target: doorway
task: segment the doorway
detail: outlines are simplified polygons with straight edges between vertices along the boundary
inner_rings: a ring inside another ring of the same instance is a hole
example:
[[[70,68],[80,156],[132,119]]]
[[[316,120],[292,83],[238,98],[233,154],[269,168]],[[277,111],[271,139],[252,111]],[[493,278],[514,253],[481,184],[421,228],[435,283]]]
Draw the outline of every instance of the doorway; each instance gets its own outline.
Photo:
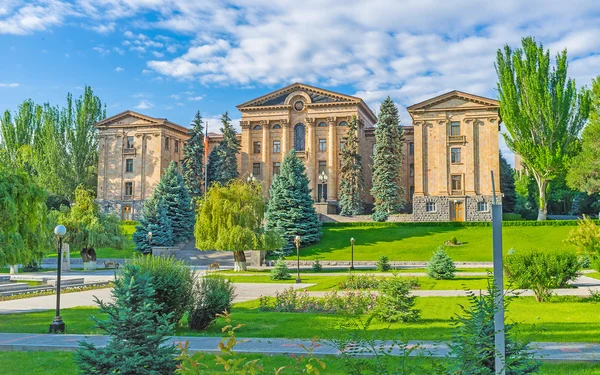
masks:
[[[453,221],[457,221],[461,222],[464,221],[464,202],[459,201],[455,201],[450,203],[450,220]]]
[[[132,219],[132,207],[127,205],[128,206],[122,206],[122,220],[127,221],[133,220]]]

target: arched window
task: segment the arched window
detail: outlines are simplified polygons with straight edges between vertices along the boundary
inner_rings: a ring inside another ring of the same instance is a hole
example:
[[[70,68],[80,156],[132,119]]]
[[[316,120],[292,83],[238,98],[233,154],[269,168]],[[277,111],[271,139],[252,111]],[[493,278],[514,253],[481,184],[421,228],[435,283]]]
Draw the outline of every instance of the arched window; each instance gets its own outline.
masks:
[[[276,124],[272,126],[272,129],[281,129],[281,125],[280,124]]]
[[[262,130],[262,126],[260,125],[255,125],[253,128],[253,130]]]
[[[339,123],[338,126],[347,126],[347,122],[343,121]]]
[[[318,127],[327,127],[327,123],[325,122],[320,122],[318,125]]]
[[[299,123],[295,125],[294,130],[294,149],[297,151],[305,151],[305,125],[301,123]]]

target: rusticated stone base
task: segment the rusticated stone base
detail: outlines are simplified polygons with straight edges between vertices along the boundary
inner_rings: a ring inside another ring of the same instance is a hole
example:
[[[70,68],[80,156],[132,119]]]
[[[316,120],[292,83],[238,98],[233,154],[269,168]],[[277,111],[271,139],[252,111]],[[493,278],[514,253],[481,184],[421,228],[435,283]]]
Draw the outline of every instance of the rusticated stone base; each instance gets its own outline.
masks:
[[[142,211],[145,200],[97,200],[99,207],[101,212],[106,213],[112,213],[122,218],[122,206],[132,206],[132,213],[131,220],[137,220],[141,219]]]
[[[491,207],[493,200],[493,196],[486,196],[479,195],[475,196],[413,196],[413,221],[418,222],[427,222],[452,221],[451,212],[452,201],[456,200],[463,203],[464,211],[464,221],[491,221]],[[428,202],[434,202],[437,209],[433,212],[427,212],[426,207]],[[478,202],[487,202],[487,210],[482,211],[478,211]],[[501,198],[499,195],[497,198],[499,205],[501,202]]]

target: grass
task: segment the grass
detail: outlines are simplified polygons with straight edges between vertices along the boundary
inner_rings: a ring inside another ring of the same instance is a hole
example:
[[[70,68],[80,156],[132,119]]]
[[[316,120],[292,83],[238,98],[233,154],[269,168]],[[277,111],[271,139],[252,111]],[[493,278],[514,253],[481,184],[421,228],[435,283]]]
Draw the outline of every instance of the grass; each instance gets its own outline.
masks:
[[[30,375],[78,375],[72,352],[49,351],[48,352],[0,352],[0,366],[3,375],[19,375],[24,373],[24,363],[26,363],[26,373]],[[595,363],[559,362],[547,362],[542,364],[539,374],[548,375],[578,374],[583,375],[600,375],[600,364]],[[292,357],[285,355],[268,356],[255,354],[245,354],[240,356],[248,361],[256,359],[260,360],[266,374],[276,373],[270,370],[284,366],[294,367],[295,361]],[[322,358],[326,365],[326,369],[321,372],[325,375],[343,375],[348,373],[344,366],[343,359],[335,357],[326,357]],[[201,362],[209,366],[206,371],[211,374],[223,374],[221,366],[217,366],[215,362],[215,355],[206,354]],[[431,361],[442,362],[442,359],[431,359]],[[293,373],[290,369],[290,373],[283,370],[283,374]],[[408,361],[415,361],[414,358]]]
[[[342,273],[367,274],[376,273],[380,273],[380,271],[373,269],[368,269],[356,268],[353,272],[347,268],[324,268],[319,272],[315,272],[309,268],[300,268],[300,274],[307,273],[315,274]],[[233,270],[227,270],[213,271],[216,273],[225,275],[248,274],[270,274],[271,269],[247,269],[246,271],[240,272],[236,272]],[[389,274],[396,273],[427,273],[427,268],[401,268],[399,269],[394,269],[388,272]],[[457,268],[455,272],[491,272],[494,270],[491,268]],[[292,266],[289,271],[293,271],[295,270]]]
[[[445,246],[447,252],[454,261],[492,261],[492,250],[491,227],[441,227],[413,226],[398,227],[341,226],[337,227],[323,227],[323,237],[319,243],[300,250],[300,258],[304,260],[351,260],[351,251],[350,238],[355,238],[354,260],[375,260],[384,255],[388,257],[390,261],[428,261],[436,248],[454,236],[464,244],[460,246],[449,247]],[[568,226],[544,226],[540,227],[503,227],[503,248],[505,253],[512,248],[516,250],[565,250],[575,252],[575,247],[563,242],[573,228]],[[295,256],[290,256],[289,259],[295,259]]]
[[[600,305],[576,297],[557,299],[557,302],[539,303],[532,297],[519,297],[512,302],[507,313],[507,322],[520,322],[516,330],[520,337],[534,341],[557,342],[600,342],[600,316],[597,312]],[[336,337],[342,332],[341,326],[348,318],[340,315],[262,312],[258,310],[257,300],[236,304],[232,310],[232,322],[246,324],[239,330],[238,337],[291,338],[309,338],[318,337],[324,339]],[[414,323],[395,323],[390,325],[379,321],[374,321],[370,328],[382,338],[391,337],[414,340],[450,340],[452,332],[451,318],[461,311],[459,305],[468,305],[468,299],[464,297],[450,297],[438,298],[417,298],[416,307],[421,310],[421,321]],[[2,315],[0,322],[0,332],[46,333],[55,311],[44,311],[31,313]],[[76,308],[60,310],[68,333],[90,334],[97,333],[89,314],[98,316],[99,312],[97,308]],[[177,328],[177,335],[222,336],[221,328],[226,324],[221,318],[206,331],[199,333],[189,331],[186,326]]]
[[[592,277],[590,278],[600,279],[600,272],[594,271],[594,272],[583,274],[583,276]]]
[[[132,239],[132,235],[135,231],[135,225],[129,224],[123,224],[122,227],[123,234],[126,236],[126,239],[122,249],[119,249],[107,247],[103,248],[95,248],[96,253],[98,258],[131,258],[138,253],[135,249],[135,245]],[[73,258],[81,258],[79,251],[72,250],[69,255]],[[57,258],[56,250],[46,255],[47,258]]]

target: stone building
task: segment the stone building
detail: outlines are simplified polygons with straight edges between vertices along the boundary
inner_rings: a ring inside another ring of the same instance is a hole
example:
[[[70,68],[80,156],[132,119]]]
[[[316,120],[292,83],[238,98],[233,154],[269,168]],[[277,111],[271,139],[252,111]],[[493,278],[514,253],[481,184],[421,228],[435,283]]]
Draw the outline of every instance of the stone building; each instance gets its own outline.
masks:
[[[164,118],[155,118],[131,111],[126,111],[100,121],[95,124],[98,131],[98,176],[97,199],[101,210],[105,212],[114,212],[118,214],[125,220],[139,219],[142,209],[144,200],[150,197],[161,176],[172,160],[178,165],[183,157],[183,146],[189,137],[189,130]]]

